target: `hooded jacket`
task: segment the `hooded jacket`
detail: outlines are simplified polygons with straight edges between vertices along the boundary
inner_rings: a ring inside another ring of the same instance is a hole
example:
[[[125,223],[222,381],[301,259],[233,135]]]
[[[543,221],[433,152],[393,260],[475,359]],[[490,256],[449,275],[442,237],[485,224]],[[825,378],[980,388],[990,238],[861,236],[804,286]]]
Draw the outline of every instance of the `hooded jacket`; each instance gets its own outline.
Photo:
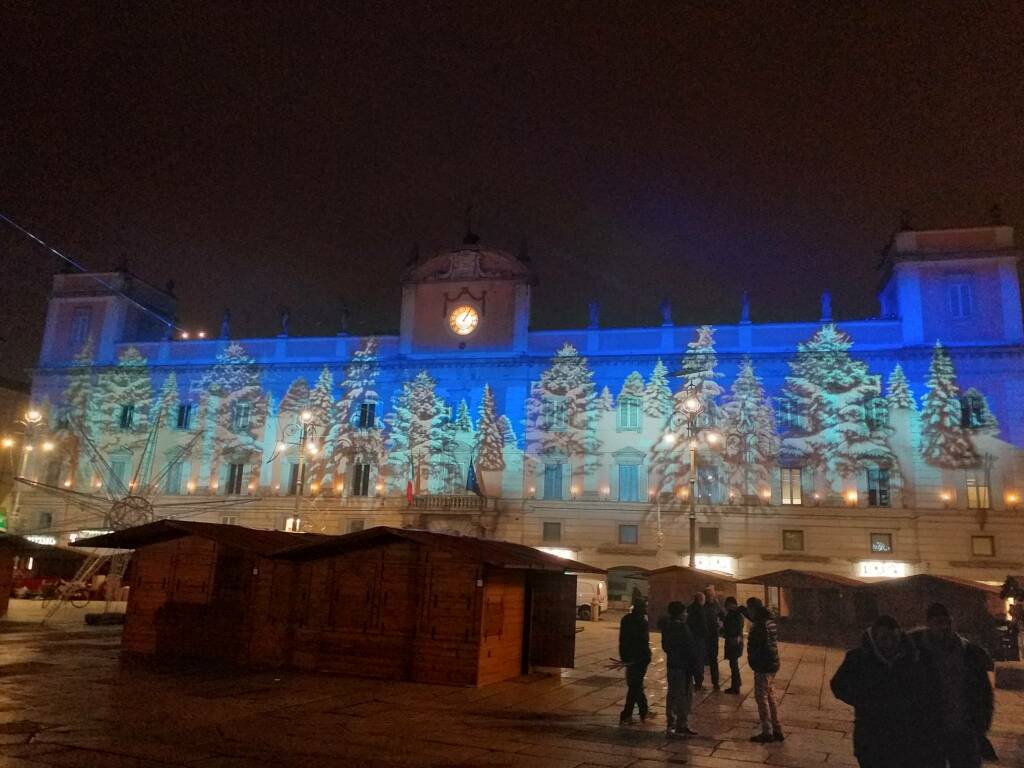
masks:
[[[849,651],[831,681],[831,688],[836,698],[854,707],[854,753],[864,764],[907,765],[929,765],[938,757],[939,723],[935,685],[914,643],[901,632],[898,650],[892,659],[885,658],[879,651],[870,628],[863,635],[860,647]]]
[[[988,674],[994,667],[990,656],[984,649],[959,635],[954,635],[963,654],[964,670],[965,675],[962,701],[970,730],[983,735],[991,726],[994,710],[994,695]],[[934,657],[935,650],[926,629],[913,630],[909,635],[933,681],[937,681],[939,673]]]
[[[778,647],[778,633],[776,623],[769,610],[763,606],[752,612],[751,618],[752,624],[747,640],[748,648],[748,664],[755,673],[777,673],[780,666]]]
[[[641,613],[630,612],[624,616],[620,622],[619,645],[619,658],[628,664],[634,663],[649,664],[651,660],[648,623],[646,617]]]
[[[738,659],[742,657],[743,651],[743,640],[744,618],[742,610],[738,607],[733,607],[726,611],[721,634],[725,640],[724,649],[724,655],[726,659]]]
[[[681,617],[668,617],[661,625],[661,643],[667,659],[667,668],[672,669],[684,669],[692,672],[696,669],[698,661],[698,654],[695,640],[686,620]]]

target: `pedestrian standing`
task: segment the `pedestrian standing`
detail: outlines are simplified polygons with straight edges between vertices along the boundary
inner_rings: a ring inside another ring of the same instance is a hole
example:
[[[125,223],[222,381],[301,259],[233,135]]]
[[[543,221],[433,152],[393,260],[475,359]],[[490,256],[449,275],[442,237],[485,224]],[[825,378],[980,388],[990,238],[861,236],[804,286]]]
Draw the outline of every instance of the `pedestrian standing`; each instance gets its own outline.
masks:
[[[705,662],[709,668],[712,685],[714,690],[720,690],[719,670],[719,639],[724,612],[717,599],[716,591],[714,585],[708,585],[704,591],[705,598],[704,615],[707,625],[706,652]]]
[[[692,681],[693,669],[697,661],[696,644],[686,620],[686,607],[682,602],[674,601],[668,604],[668,617],[660,623],[662,634],[661,640],[662,648],[666,655],[668,688],[666,702],[667,736],[672,737],[689,737],[697,734],[688,726],[688,718],[692,703]]]
[[[901,630],[898,623],[890,616],[882,615],[864,632],[860,647],[849,651],[831,681],[831,688],[836,698],[854,707],[854,752],[861,768],[902,768],[906,766],[942,766],[935,692],[934,685],[915,645]]]
[[[978,768],[981,764],[983,747],[987,740],[986,733],[991,725],[994,709],[994,698],[988,672],[993,667],[990,657],[984,649],[962,637],[954,631],[952,619],[946,605],[934,602],[926,611],[926,628],[911,633],[911,637],[920,653],[930,679],[936,688],[941,730],[940,746],[944,754],[938,765],[945,766],[947,761],[950,768]]]
[[[723,622],[722,634],[724,641],[724,656],[729,662],[731,677],[730,686],[725,690],[725,694],[739,694],[742,682],[739,662],[743,654],[743,640],[744,618],[743,612],[739,606],[735,597],[730,596],[725,599],[725,615]]]
[[[693,671],[694,689],[698,691],[703,690],[704,670],[707,654],[707,621],[704,613],[705,595],[701,593],[696,593],[692,602],[687,609],[687,622],[697,646],[697,657]]]
[[[761,726],[761,733],[751,737],[750,741],[762,743],[777,741],[784,741],[785,737],[778,716],[778,708],[775,700],[773,686],[774,678],[780,667],[777,626],[770,612],[758,598],[751,598],[746,602],[752,624],[748,637],[748,663],[754,673],[754,690]]]
[[[631,610],[620,622],[619,641],[619,656],[625,667],[627,694],[624,708],[620,716],[620,725],[631,725],[635,722],[632,716],[635,706],[638,710],[641,721],[646,721],[649,715],[648,704],[644,689],[644,679],[651,660],[649,633],[645,604],[641,601],[634,601]]]

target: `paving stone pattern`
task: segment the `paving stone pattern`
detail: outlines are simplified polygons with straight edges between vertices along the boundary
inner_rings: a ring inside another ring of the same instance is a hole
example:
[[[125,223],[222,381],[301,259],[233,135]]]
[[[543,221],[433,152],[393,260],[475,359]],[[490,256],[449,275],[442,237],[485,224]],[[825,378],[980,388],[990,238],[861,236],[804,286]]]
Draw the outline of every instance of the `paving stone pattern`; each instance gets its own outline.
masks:
[[[789,644],[782,645],[782,668],[776,684],[788,737],[784,744],[760,745],[747,741],[756,730],[756,710],[747,673],[741,697],[703,691],[690,722],[701,736],[688,741],[668,741],[664,736],[665,661],[658,651],[648,673],[648,694],[657,717],[646,725],[623,729],[617,724],[625,690],[620,674],[606,670],[607,660],[616,653],[616,622],[586,623],[577,638],[577,667],[558,676],[540,674],[479,689],[455,688],[301,673],[211,669],[203,666],[125,663],[118,660],[119,627],[83,628],[70,616],[51,626],[0,621],[0,768],[55,766],[242,768],[274,766],[366,767],[419,766],[541,768],[647,768],[684,765],[712,767],[765,765],[799,768],[857,765],[851,750],[852,711],[832,697],[827,683],[842,657],[840,650]],[[1024,765],[1024,692],[997,690],[997,717],[991,737],[1005,765]],[[724,685],[728,679],[727,665],[722,663]]]

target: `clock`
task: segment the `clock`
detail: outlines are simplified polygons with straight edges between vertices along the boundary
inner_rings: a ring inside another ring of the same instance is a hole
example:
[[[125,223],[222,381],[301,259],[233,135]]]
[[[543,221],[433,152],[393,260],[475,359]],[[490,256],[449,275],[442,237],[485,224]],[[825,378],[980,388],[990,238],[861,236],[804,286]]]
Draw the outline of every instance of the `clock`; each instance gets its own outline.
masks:
[[[472,306],[462,305],[455,308],[449,315],[449,324],[452,331],[459,336],[467,336],[475,331],[479,322],[479,316],[477,311]]]

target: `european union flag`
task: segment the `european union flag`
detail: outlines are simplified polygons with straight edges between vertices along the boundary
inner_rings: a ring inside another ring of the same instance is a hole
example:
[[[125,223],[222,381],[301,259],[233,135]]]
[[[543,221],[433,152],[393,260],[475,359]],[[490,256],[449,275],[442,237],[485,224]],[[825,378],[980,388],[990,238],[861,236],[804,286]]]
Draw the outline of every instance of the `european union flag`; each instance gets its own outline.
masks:
[[[468,468],[466,484],[466,490],[471,492],[479,496],[482,495],[475,470],[474,466],[474,462],[471,457]]]

